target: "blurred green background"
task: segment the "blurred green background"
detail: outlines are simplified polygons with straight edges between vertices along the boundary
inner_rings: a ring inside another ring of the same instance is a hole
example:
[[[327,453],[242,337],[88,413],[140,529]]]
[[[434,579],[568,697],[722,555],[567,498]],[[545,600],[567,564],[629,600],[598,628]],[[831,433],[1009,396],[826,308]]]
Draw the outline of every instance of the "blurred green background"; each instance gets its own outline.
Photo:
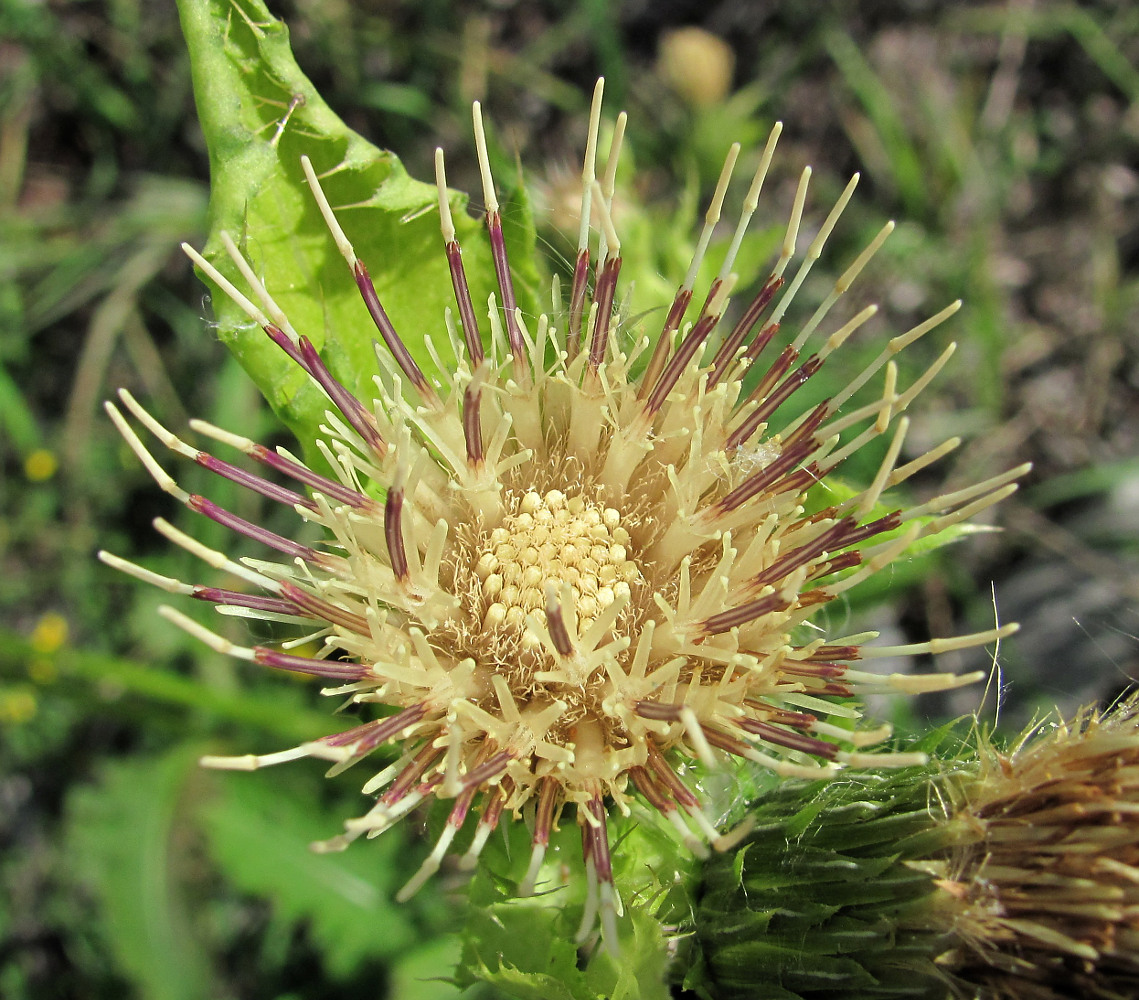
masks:
[[[914,444],[961,433],[967,443],[915,490],[972,482],[1029,459],[1037,464],[1023,491],[994,515],[1003,528],[896,571],[849,610],[889,634],[918,637],[989,627],[995,612],[1025,627],[1001,652],[1006,722],[1118,694],[1139,669],[1139,7],[1126,2],[1072,3],[613,3],[303,2],[273,5],[289,25],[298,62],[344,120],[429,180],[434,146],[447,148],[451,186],[472,191],[477,180],[468,136],[470,100],[483,100],[502,155],[525,163],[553,259],[572,254],[573,239],[557,224],[581,145],[589,90],[598,73],[607,76],[607,108],[629,110],[630,198],[626,248],[644,291],[675,286],[690,226],[732,140],[760,146],[775,117],[787,123],[765,204],[786,205],[800,167],[813,163],[822,204],[858,169],[864,176],[834,251],[849,256],[888,217],[900,225],[858,287],[884,307],[873,332],[890,336],[960,295],[967,303],[948,334],[962,343],[957,358],[915,411]],[[209,179],[175,7],[169,3],[0,0],[0,949],[0,996],[7,998],[445,998],[459,995],[444,977],[455,955],[461,879],[445,876],[404,908],[390,897],[422,855],[413,823],[339,856],[310,856],[305,847],[362,810],[356,773],[325,783],[316,765],[230,779],[195,768],[198,753],[272,751],[335,728],[313,685],[260,676],[203,649],[154,614],[165,596],[116,575],[93,558],[101,546],[182,579],[202,579],[197,567],[150,530],[157,514],[184,526],[194,518],[155,488],[102,415],[101,401],[125,384],[179,432],[190,414],[269,442],[288,442],[246,376],[215,339],[203,290],[176,245],[204,242]],[[209,495],[249,519],[271,518],[258,501],[215,479]],[[976,709],[977,690],[923,704],[920,713],[945,716]],[[225,545],[224,531],[209,523],[194,530],[206,544]],[[204,492],[206,473],[181,467],[183,486]],[[939,668],[989,666],[983,653]]]

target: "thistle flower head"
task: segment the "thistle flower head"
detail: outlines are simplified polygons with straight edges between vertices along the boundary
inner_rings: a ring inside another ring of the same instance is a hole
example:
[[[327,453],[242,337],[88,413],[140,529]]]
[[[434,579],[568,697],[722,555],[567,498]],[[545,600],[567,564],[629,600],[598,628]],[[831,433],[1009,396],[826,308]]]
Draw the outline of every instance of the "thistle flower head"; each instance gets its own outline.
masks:
[[[625,116],[618,117],[604,172],[597,180],[602,84],[595,91],[581,184],[581,236],[567,296],[555,289],[549,315],[526,315],[518,308],[478,104],[473,119],[498,291],[482,321],[470,294],[447,195],[442,150],[436,156],[441,226],[457,306],[441,325],[459,361],[428,379],[397,333],[307,159],[303,163],[309,186],[379,333],[376,399],[358,399],[334,378],[302,331],[296,331],[230,237],[221,240],[248,287],[241,291],[191,247],[193,261],[322,389],[330,404],[319,448],[333,472],[327,476],[290,455],[197,421],[192,428],[273,471],[273,481],[182,442],[123,391],[124,408],[166,447],[291,508],[325,534],[315,547],[269,532],[176,485],[113,404],[109,415],[159,484],[189,507],[278,553],[277,561],[228,559],[160,520],[158,531],[241,583],[237,590],[182,583],[105,554],[105,561],[166,589],[266,619],[303,622],[324,645],[316,657],[232,643],[171,608],[164,615],[214,648],[253,663],[322,677],[333,694],[384,710],[352,729],[264,757],[206,758],[209,766],[249,769],[303,756],[327,759],[340,771],[393,741],[399,758],[366,783],[377,803],[321,848],[330,850],[384,830],[428,798],[453,803],[440,840],[402,896],[429,878],[464,827],[473,827],[464,860],[472,864],[503,815],[531,815],[534,853],[520,892],[534,890],[551,833],[565,814],[580,826],[589,892],[581,933],[600,923],[611,942],[620,905],[612,880],[606,813],[640,798],[664,817],[695,852],[732,843],[709,819],[683,773],[685,763],[732,753],[784,775],[828,775],[850,766],[913,763],[913,756],[865,752],[889,732],[852,730],[852,697],[875,692],[937,690],[976,680],[976,675],[885,675],[862,668],[865,660],[987,643],[1010,629],[896,648],[867,645],[873,634],[827,637],[801,628],[818,610],[900,556],[918,537],[939,532],[1010,494],[1021,468],[905,511],[882,505],[882,494],[955,447],[952,440],[899,466],[909,406],[950,357],[952,345],[911,385],[900,386],[892,357],[955,313],[956,303],[894,339],[832,399],[790,416],[792,396],[872,314],[869,306],[843,325],[828,324],[829,312],[889,234],[888,224],[851,263],[794,338],[780,337],[782,321],[852,195],[855,176],[803,250],[798,235],[811,171],[802,172],[779,255],[730,326],[722,323],[738,279],[733,267],[780,135],[776,124],[749,184],[730,247],[710,288],[695,282],[723,205],[739,146],[729,153],[686,279],[661,311],[631,322],[617,305],[622,257],[611,209]],[[808,501],[808,492],[856,451],[882,435],[890,441],[877,474],[864,490],[829,507]],[[883,388],[868,402],[856,394],[880,374]]]
[[[756,829],[737,850],[704,865],[694,928],[692,985],[724,999],[770,995],[884,1000],[896,997],[982,997],[1003,1000],[1060,1000],[1074,996],[1121,1000],[1139,991],[1139,742],[1139,702],[1134,697],[1105,712],[1085,708],[1074,720],[1031,729],[1006,752],[974,729],[966,746],[946,753],[946,732],[930,734],[923,742],[946,757],[921,767],[854,774],[820,789],[817,783],[789,781],[753,807]]]
[[[1008,754],[983,747],[981,771],[950,818],[955,847],[922,867],[937,878],[939,919],[956,938],[956,947],[938,960],[960,980],[980,987],[990,997],[1057,999],[1067,996],[1124,997],[1139,989],[1139,785],[1139,701],[1132,697],[1106,712],[1086,709],[1074,718],[1025,735]]]

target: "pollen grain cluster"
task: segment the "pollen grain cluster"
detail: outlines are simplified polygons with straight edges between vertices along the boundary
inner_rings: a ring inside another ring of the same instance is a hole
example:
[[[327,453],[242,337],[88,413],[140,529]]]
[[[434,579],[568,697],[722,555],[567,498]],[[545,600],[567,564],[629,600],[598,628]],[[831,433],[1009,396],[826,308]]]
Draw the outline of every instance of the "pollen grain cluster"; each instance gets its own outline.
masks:
[[[845,767],[912,762],[913,755],[867,753],[889,731],[851,729],[851,697],[872,692],[944,689],[976,677],[890,675],[864,669],[861,661],[989,643],[1011,628],[904,647],[872,646],[873,634],[830,636],[803,627],[821,608],[904,553],[919,537],[935,535],[1011,493],[1021,468],[903,511],[886,502],[886,491],[954,449],[955,440],[901,462],[908,424],[905,411],[952,354],[952,344],[911,384],[901,386],[893,357],[956,312],[956,303],[895,338],[834,397],[797,411],[792,397],[875,311],[870,305],[842,324],[827,323],[831,309],[893,229],[889,223],[845,269],[806,321],[791,330],[784,318],[854,191],[856,175],[803,248],[798,242],[811,171],[803,170],[778,257],[727,322],[736,255],[758,203],[780,130],[774,127],[744,198],[732,243],[711,286],[697,290],[694,282],[722,208],[739,148],[730,151],[687,277],[661,311],[631,322],[617,307],[622,248],[610,214],[625,118],[618,115],[602,180],[597,181],[601,83],[594,94],[581,187],[581,232],[572,281],[547,316],[526,316],[518,307],[478,106],[473,117],[498,294],[479,320],[450,213],[441,150],[436,158],[441,228],[455,295],[455,313],[439,320],[459,362],[428,379],[397,333],[307,159],[303,163],[312,194],[356,282],[379,337],[377,399],[358,399],[334,378],[307,337],[293,326],[230,238],[221,238],[245,291],[191,248],[193,260],[328,396],[327,438],[319,444],[334,474],[198,421],[191,427],[272,472],[271,479],[196,448],[170,432],[124,390],[120,399],[135,420],[169,449],[292,509],[324,532],[324,543],[309,547],[258,526],[179,486],[160,466],[117,406],[107,408],[124,437],[161,486],[197,512],[263,544],[277,559],[234,561],[160,520],[160,532],[227,575],[232,589],[172,580],[104,552],[103,560],[151,583],[249,617],[305,622],[323,647],[314,657],[266,646],[237,646],[171,608],[163,614],[216,649],[265,666],[315,675],[375,716],[353,728],[270,756],[206,759],[211,766],[246,769],[311,755],[344,769],[394,740],[398,759],[365,785],[376,804],[322,848],[339,849],[361,835],[376,835],[429,798],[451,803],[444,833],[402,896],[415,892],[459,839],[472,865],[503,816],[529,816],[534,847],[522,894],[541,884],[550,832],[569,815],[580,826],[588,891],[581,934],[588,937],[597,921],[613,947],[620,904],[610,865],[607,813],[647,804],[696,852],[732,842],[707,817],[680,764],[732,754],[786,775],[827,776]],[[881,436],[888,442],[879,472],[863,491],[832,503],[818,485],[850,455]]]

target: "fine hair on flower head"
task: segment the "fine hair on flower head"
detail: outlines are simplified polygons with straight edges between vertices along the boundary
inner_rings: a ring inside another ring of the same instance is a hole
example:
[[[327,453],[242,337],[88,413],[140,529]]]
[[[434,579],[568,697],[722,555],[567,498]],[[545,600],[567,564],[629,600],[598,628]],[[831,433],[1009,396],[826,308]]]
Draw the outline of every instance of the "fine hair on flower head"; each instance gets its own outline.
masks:
[[[244,616],[301,625],[321,646],[315,657],[266,646],[238,646],[169,606],[161,614],[215,650],[256,664],[321,677],[328,693],[375,709],[375,719],[275,754],[203,758],[207,766],[246,770],[307,756],[328,760],[336,774],[392,741],[398,757],[363,786],[376,804],[318,849],[339,850],[363,834],[375,836],[430,798],[452,804],[440,838],[399,897],[413,895],[454,846],[471,867],[503,817],[528,817],[533,850],[520,895],[545,883],[543,862],[553,829],[570,817],[580,827],[587,892],[579,939],[600,933],[616,949],[621,902],[613,881],[607,820],[610,807],[626,814],[638,799],[660,814],[693,852],[729,847],[737,833],[719,831],[684,774],[691,760],[715,767],[719,751],[755,762],[782,776],[827,776],[844,768],[914,764],[915,755],[864,750],[888,737],[889,727],[861,730],[852,696],[946,690],[982,676],[884,674],[862,668],[861,661],[940,652],[998,641],[1016,626],[904,646],[872,646],[876,633],[828,637],[802,627],[830,602],[907,552],[916,540],[942,532],[1012,493],[1025,466],[904,510],[890,505],[885,492],[953,450],[955,438],[899,465],[908,426],[905,411],[952,355],[952,344],[911,384],[901,386],[893,357],[957,312],[957,302],[895,338],[835,396],[791,416],[785,403],[876,310],[870,305],[840,327],[827,326],[828,313],[891,232],[891,222],[850,262],[803,326],[783,331],[781,323],[855,190],[855,174],[804,250],[798,244],[811,169],[802,171],[778,257],[758,282],[732,271],[782,130],[772,128],[719,272],[707,289],[695,283],[720,215],[740,146],[730,149],[688,272],[671,303],[634,321],[620,314],[621,243],[611,213],[626,115],[618,115],[600,180],[597,151],[603,85],[594,91],[581,182],[580,237],[568,295],[555,282],[551,313],[533,317],[518,308],[479,105],[474,104],[474,127],[497,290],[484,312],[472,300],[448,200],[442,150],[436,152],[440,221],[456,306],[437,322],[459,360],[449,369],[426,337],[438,371],[429,379],[401,339],[322,189],[320,172],[304,157],[306,180],[379,334],[374,400],[357,398],[333,376],[304,332],[294,329],[228,233],[220,241],[248,288],[240,291],[194,248],[184,247],[199,268],[307,374],[329,400],[317,447],[332,473],[198,420],[190,428],[271,470],[272,480],[184,443],[122,389],[125,411],[170,450],[289,508],[324,532],[322,543],[306,545],[258,526],[176,485],[113,402],[106,409],[129,445],[163,489],[205,516],[264,545],[276,558],[233,560],[159,519],[158,532],[231,578],[231,589],[170,579],[104,552],[103,561],[152,584]],[[868,487],[824,507],[811,491],[856,451],[883,435],[889,446]],[[750,294],[734,325],[720,324],[736,287]],[[879,374],[882,391],[852,398]]]

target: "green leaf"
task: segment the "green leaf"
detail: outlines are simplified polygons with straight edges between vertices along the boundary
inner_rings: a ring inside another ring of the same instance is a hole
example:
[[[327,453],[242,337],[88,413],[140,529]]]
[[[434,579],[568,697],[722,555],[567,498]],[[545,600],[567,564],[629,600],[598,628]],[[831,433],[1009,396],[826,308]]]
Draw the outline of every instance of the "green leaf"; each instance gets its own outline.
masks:
[[[614,822],[613,854],[616,879],[625,903],[625,916],[618,921],[621,954],[617,957],[595,945],[584,965],[575,940],[582,913],[586,882],[580,870],[580,836],[574,823],[564,822],[553,836],[536,897],[516,898],[513,893],[526,868],[529,852],[529,833],[522,824],[511,824],[505,844],[489,844],[479,871],[472,882],[458,980],[462,986],[481,981],[523,1000],[665,1000],[670,995],[665,982],[668,943],[657,915],[667,890],[658,881],[672,881],[677,870],[676,849],[665,846],[660,831],[639,827],[627,837],[620,836],[621,822]]]
[[[162,668],[72,647],[46,652],[37,649],[29,640],[15,632],[0,628],[0,678],[25,677],[29,661],[38,660],[50,664],[68,681],[67,692],[77,698],[91,700],[92,685],[110,685],[132,695],[123,703],[148,701],[158,705],[182,707],[258,729],[284,740],[299,742],[325,735],[335,728],[335,721],[325,713],[299,706],[290,693],[263,690],[240,692],[222,691]]]
[[[182,748],[160,757],[138,758],[106,767],[98,783],[82,787],[72,794],[68,807],[67,852],[77,877],[93,895],[100,912],[98,925],[118,965],[137,988],[141,1000],[193,1000],[210,995],[210,965],[204,950],[192,931],[182,884],[190,879],[192,859],[182,820],[192,776],[197,774],[195,749]]]
[[[313,808],[314,795],[289,783],[288,777],[279,773],[272,776],[237,774],[217,780],[217,794],[204,809],[203,822],[211,855],[236,887],[271,901],[276,920],[289,923],[305,920],[329,973],[336,978],[350,975],[363,960],[397,956],[417,942],[412,908],[395,904],[393,898],[402,874],[400,855],[404,845],[401,832],[393,831],[341,853],[316,854],[309,844],[338,832],[338,817]],[[446,976],[449,967],[438,970]]]
[[[550,892],[523,899],[513,898],[513,891],[522,874],[517,863],[503,866],[501,854],[524,864],[527,852],[525,830],[514,830],[515,823],[506,831],[510,839],[510,851],[495,850],[499,845],[491,845],[471,884],[467,922],[464,932],[463,951],[458,976],[461,986],[480,981],[488,983],[521,1000],[595,1000],[577,964],[577,948],[573,941],[581,908],[576,892],[572,903],[565,888],[554,888]],[[497,869],[510,873],[506,876],[494,874]]]
[[[422,340],[430,332],[446,359],[444,312],[454,301],[438,223],[436,188],[411,179],[395,155],[366,142],[331,111],[296,64],[284,24],[274,19],[260,0],[179,0],[179,11],[191,59],[195,94],[211,165],[211,233],[204,255],[242,290],[246,286],[222,248],[220,232],[230,232],[298,332],[309,337],[337,378],[367,401],[373,397],[371,380],[377,369],[372,345],[377,334],[347,266],[336,249],[303,178],[300,156],[309,156],[343,228],[369,270],[388,315],[422,367],[429,357]],[[213,289],[218,334],[258,384],[268,401],[308,448],[328,402],[296,367],[228,297]],[[451,203],[476,306],[487,301],[493,274],[488,245],[464,210],[465,197],[454,195]]]
[[[626,906],[627,919],[622,922],[621,955],[615,956],[606,951],[598,952],[590,961],[585,971],[586,981],[593,989],[597,997],[606,1000],[668,1000],[671,994],[665,982],[668,960],[666,942],[659,920],[636,900]]]
[[[41,436],[35,418],[22,393],[19,386],[2,366],[0,366],[0,426],[4,429],[7,438],[24,457],[40,444]]]
[[[403,1000],[459,1000],[460,995],[487,997],[487,992],[476,988],[476,992],[463,995],[451,977],[460,953],[460,940],[453,935],[434,939],[402,957],[392,970],[388,995]]]

